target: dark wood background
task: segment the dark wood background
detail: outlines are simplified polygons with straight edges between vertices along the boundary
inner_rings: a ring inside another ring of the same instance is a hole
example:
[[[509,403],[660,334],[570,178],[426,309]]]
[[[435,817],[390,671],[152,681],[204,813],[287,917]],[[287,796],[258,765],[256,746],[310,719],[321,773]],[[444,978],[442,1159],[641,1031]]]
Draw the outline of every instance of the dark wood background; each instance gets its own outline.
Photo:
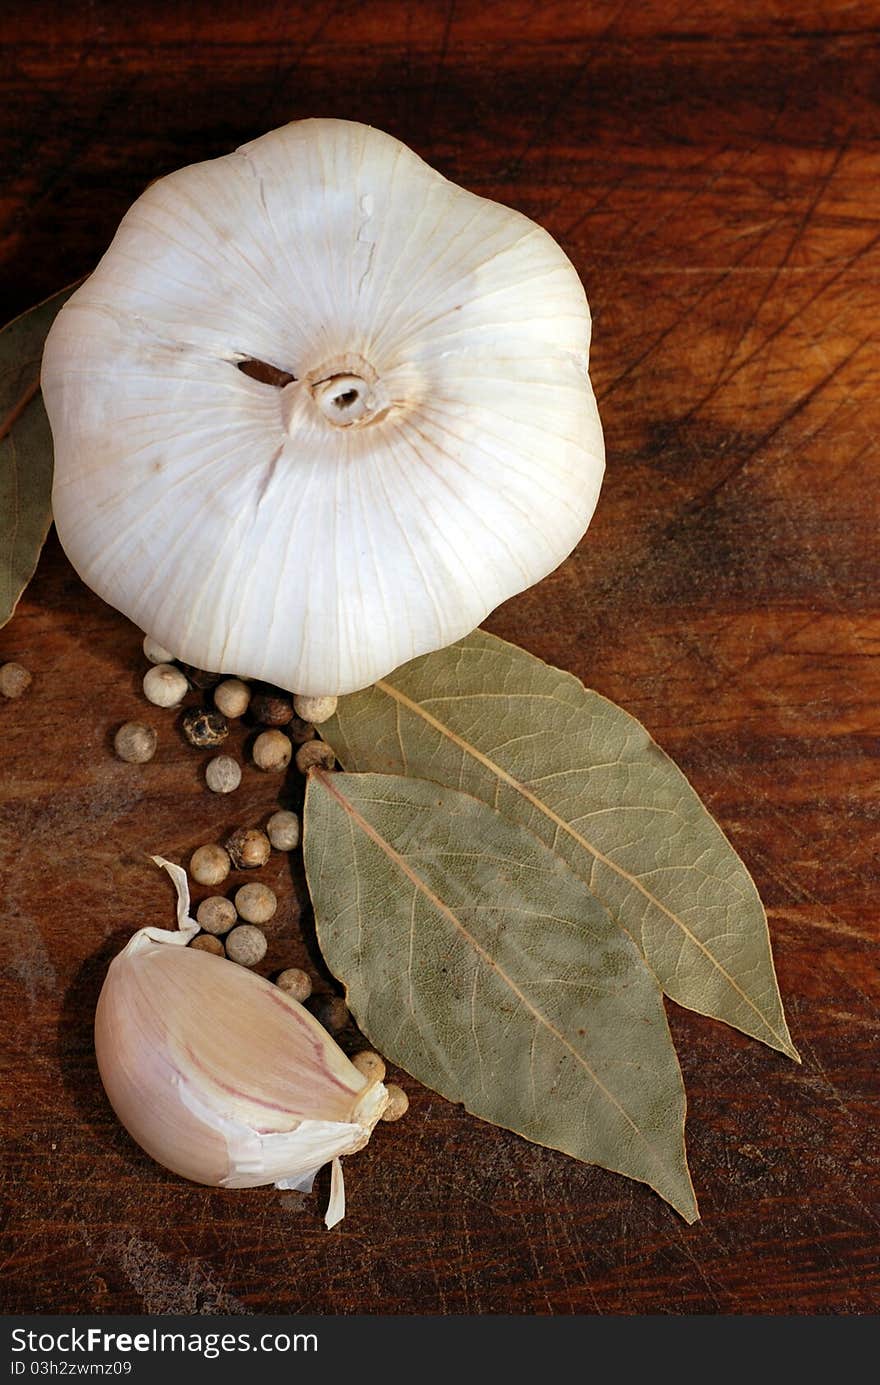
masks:
[[[350,1214],[333,1234],[322,1228],[326,1175],[318,1197],[204,1190],[167,1175],[139,1153],[114,1121],[98,1084],[89,1027],[106,962],[135,925],[170,920],[170,890],[142,853],[184,854],[237,820],[255,821],[274,804],[274,785],[251,770],[233,806],[202,791],[198,757],[166,726],[157,759],[143,771],[118,764],[108,750],[112,727],[140,711],[138,632],[81,587],[53,539],[0,648],[35,673],[28,698],[0,707],[3,1031],[12,1053],[2,1084],[5,1159],[4,1304],[7,1311],[429,1313],[859,1313],[878,1309],[877,973],[878,717],[878,431],[880,427],[880,5],[854,0],[615,0],[611,3],[270,1],[260,4],[45,0],[4,6],[0,220],[4,318],[91,269],[129,204],[150,179],[307,114],[334,114],[377,124],[402,138],[454,180],[538,218],[561,242],[585,279],[595,318],[593,373],[608,442],[608,477],[594,524],[575,555],[539,587],[496,612],[489,625],[629,707],[683,766],[752,869],[768,906],[778,970],[803,1068],[709,1020],[669,1007],[689,1094],[688,1147],[704,1220],[689,1229],[647,1189],[483,1125],[406,1078],[412,1113],[347,1164]],[[306,960],[296,925],[303,890],[274,866],[285,901],[271,959]]]

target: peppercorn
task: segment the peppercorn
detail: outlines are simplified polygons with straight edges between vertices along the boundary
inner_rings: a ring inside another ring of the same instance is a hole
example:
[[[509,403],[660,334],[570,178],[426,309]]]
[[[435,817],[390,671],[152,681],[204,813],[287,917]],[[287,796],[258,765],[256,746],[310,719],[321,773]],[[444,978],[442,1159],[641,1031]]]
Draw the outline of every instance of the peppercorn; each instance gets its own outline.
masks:
[[[126,722],[117,729],[114,738],[114,747],[116,755],[125,762],[135,764],[145,763],[152,759],[156,750],[158,737],[154,729],[138,722]]]
[[[337,707],[338,700],[336,696],[316,696],[296,695],[293,702],[294,710],[305,723],[319,724],[327,720],[334,715]]]
[[[248,708],[251,698],[251,691],[247,684],[238,678],[231,678],[219,683],[214,690],[213,697],[215,708],[227,718],[234,719],[242,716]]]
[[[187,679],[179,669],[168,663],[154,664],[143,677],[143,690],[147,700],[155,705],[166,708],[178,706],[188,691]]]
[[[150,636],[146,635],[143,642],[143,651],[145,656],[151,664],[169,663],[173,663],[175,656]]]
[[[300,773],[307,775],[310,769],[317,768],[331,770],[335,767],[336,761],[335,754],[329,745],[321,741],[309,741],[299,747],[296,753],[296,766]]]
[[[210,886],[221,883],[229,874],[231,867],[230,855],[220,845],[210,844],[197,848],[190,860],[190,874],[197,883]]]
[[[220,713],[200,708],[191,708],[182,717],[182,728],[188,741],[197,748],[212,748],[218,746],[227,738],[229,731],[227,720]]]
[[[317,734],[315,727],[295,714],[290,723],[286,726],[285,731],[295,745],[299,745],[316,738]]]
[[[287,852],[293,850],[298,846],[300,839],[300,824],[299,819],[295,813],[285,810],[279,810],[270,817],[266,826],[266,830],[271,846],[276,850]]]
[[[181,667],[192,687],[200,691],[204,691],[213,687],[221,681],[222,675],[185,663],[181,663]]]
[[[0,666],[0,695],[10,700],[18,699],[28,689],[32,681],[32,674],[20,664],[13,662],[9,662]]]
[[[235,907],[240,917],[249,923],[260,924],[268,922],[277,910],[277,897],[269,887],[261,883],[253,882],[240,887],[235,895]]]
[[[226,939],[225,943],[227,956],[233,961],[247,967],[252,967],[261,961],[267,951],[267,941],[261,930],[249,924],[242,924],[233,929]]]
[[[268,861],[271,850],[269,840],[263,832],[257,829],[238,828],[226,843],[226,849],[236,869],[253,869],[263,866]]]
[[[215,937],[208,933],[202,933],[194,938],[188,945],[192,948],[204,951],[219,956],[225,956],[225,949],[223,944],[219,938]]]
[[[260,734],[255,740],[252,751],[254,762],[259,768],[267,772],[282,772],[289,764],[293,753],[291,742],[285,734],[278,730],[268,730]]]
[[[287,968],[276,977],[276,985],[298,1002],[302,1004],[309,998],[312,992],[312,981],[306,972],[299,968]]]
[[[388,1122],[399,1120],[407,1112],[409,1105],[408,1095],[396,1084],[387,1084],[386,1088],[389,1098],[388,1104],[382,1114],[381,1119]]]
[[[209,896],[200,902],[196,912],[196,919],[202,929],[207,933],[215,935],[221,935],[229,931],[235,924],[237,920],[236,910],[232,902],[223,896]]]
[[[356,1069],[370,1081],[384,1081],[386,1073],[386,1065],[381,1056],[371,1051],[361,1051],[353,1056],[351,1060]]]
[[[213,792],[223,794],[231,793],[238,788],[241,782],[242,773],[240,765],[233,757],[226,755],[220,755],[209,760],[205,769],[206,786]]]
[[[270,727],[278,727],[287,725],[294,715],[292,702],[290,698],[282,693],[258,692],[253,695],[251,700],[250,709],[256,721]]]
[[[339,997],[330,995],[324,995],[313,1000],[312,1011],[321,1024],[332,1034],[337,1033],[346,1027],[350,1020],[350,1015],[343,999]]]

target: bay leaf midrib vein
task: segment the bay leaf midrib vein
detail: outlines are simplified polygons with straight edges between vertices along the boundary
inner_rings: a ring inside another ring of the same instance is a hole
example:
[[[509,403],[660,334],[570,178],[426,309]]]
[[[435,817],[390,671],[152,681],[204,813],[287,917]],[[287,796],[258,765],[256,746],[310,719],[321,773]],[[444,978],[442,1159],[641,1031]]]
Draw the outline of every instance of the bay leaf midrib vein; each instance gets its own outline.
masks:
[[[25,387],[19,397],[2,420],[0,420],[0,441],[7,436],[36,396],[40,389],[40,377],[38,372],[29,385]]]

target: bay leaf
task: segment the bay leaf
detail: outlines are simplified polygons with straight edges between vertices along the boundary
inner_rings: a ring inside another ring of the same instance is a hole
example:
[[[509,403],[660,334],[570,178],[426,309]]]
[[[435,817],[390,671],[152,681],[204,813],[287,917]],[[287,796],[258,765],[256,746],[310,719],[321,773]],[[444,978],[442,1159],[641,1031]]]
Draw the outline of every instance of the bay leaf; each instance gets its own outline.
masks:
[[[447,648],[414,660],[366,691],[340,699],[337,716],[320,727],[345,769],[413,775],[469,792],[533,831],[567,862],[637,943],[667,995],[684,1006],[730,1024],[799,1061],[786,1024],[775,975],[765,913],[750,874],[679,769],[633,717],[568,674],[481,630]],[[583,908],[591,907],[585,890]]]
[[[371,774],[330,774],[316,770],[309,777],[305,804],[304,859],[323,957],[346,988],[347,1001],[361,1028],[381,1053],[433,1089],[477,1115],[530,1139],[649,1184],[690,1222],[698,1215],[684,1150],[685,1096],[659,987],[632,940],[618,928],[564,862],[529,832],[471,796],[421,780]]]
[[[40,365],[45,337],[60,308],[77,285],[66,288],[23,314],[0,330],[0,627],[9,620],[35,569],[51,523],[51,494],[53,467],[52,435],[39,392]]]

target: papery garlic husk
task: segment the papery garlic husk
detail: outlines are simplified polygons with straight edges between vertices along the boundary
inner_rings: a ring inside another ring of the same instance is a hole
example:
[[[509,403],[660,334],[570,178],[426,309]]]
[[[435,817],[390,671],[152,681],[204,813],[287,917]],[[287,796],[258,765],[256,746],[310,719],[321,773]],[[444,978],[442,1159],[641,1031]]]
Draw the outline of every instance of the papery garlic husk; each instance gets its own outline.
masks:
[[[384,1084],[366,1081],[316,1019],[301,1005],[265,979],[221,957],[185,946],[198,929],[186,919],[180,931],[142,928],[112,962],[99,999],[95,1022],[95,1044],[102,1084],[121,1123],[148,1154],[170,1170],[198,1183],[233,1188],[265,1185],[308,1190],[318,1170],[329,1161],[334,1164],[328,1227],[344,1215],[344,1195],[339,1158],[363,1148],[388,1101]]]
[[[495,606],[541,579],[572,551],[593,515],[604,467],[602,433],[587,370],[591,315],[575,268],[548,233],[520,213],[456,187],[393,137],[359,123],[321,119],[292,123],[213,161],[182,169],[153,183],[128,212],[99,267],[61,310],[46,343],[41,385],[55,443],[54,519],[66,553],[87,584],[186,662],[198,667],[264,679],[303,695],[335,695],[364,687],[413,657],[451,643],[476,627]]]

